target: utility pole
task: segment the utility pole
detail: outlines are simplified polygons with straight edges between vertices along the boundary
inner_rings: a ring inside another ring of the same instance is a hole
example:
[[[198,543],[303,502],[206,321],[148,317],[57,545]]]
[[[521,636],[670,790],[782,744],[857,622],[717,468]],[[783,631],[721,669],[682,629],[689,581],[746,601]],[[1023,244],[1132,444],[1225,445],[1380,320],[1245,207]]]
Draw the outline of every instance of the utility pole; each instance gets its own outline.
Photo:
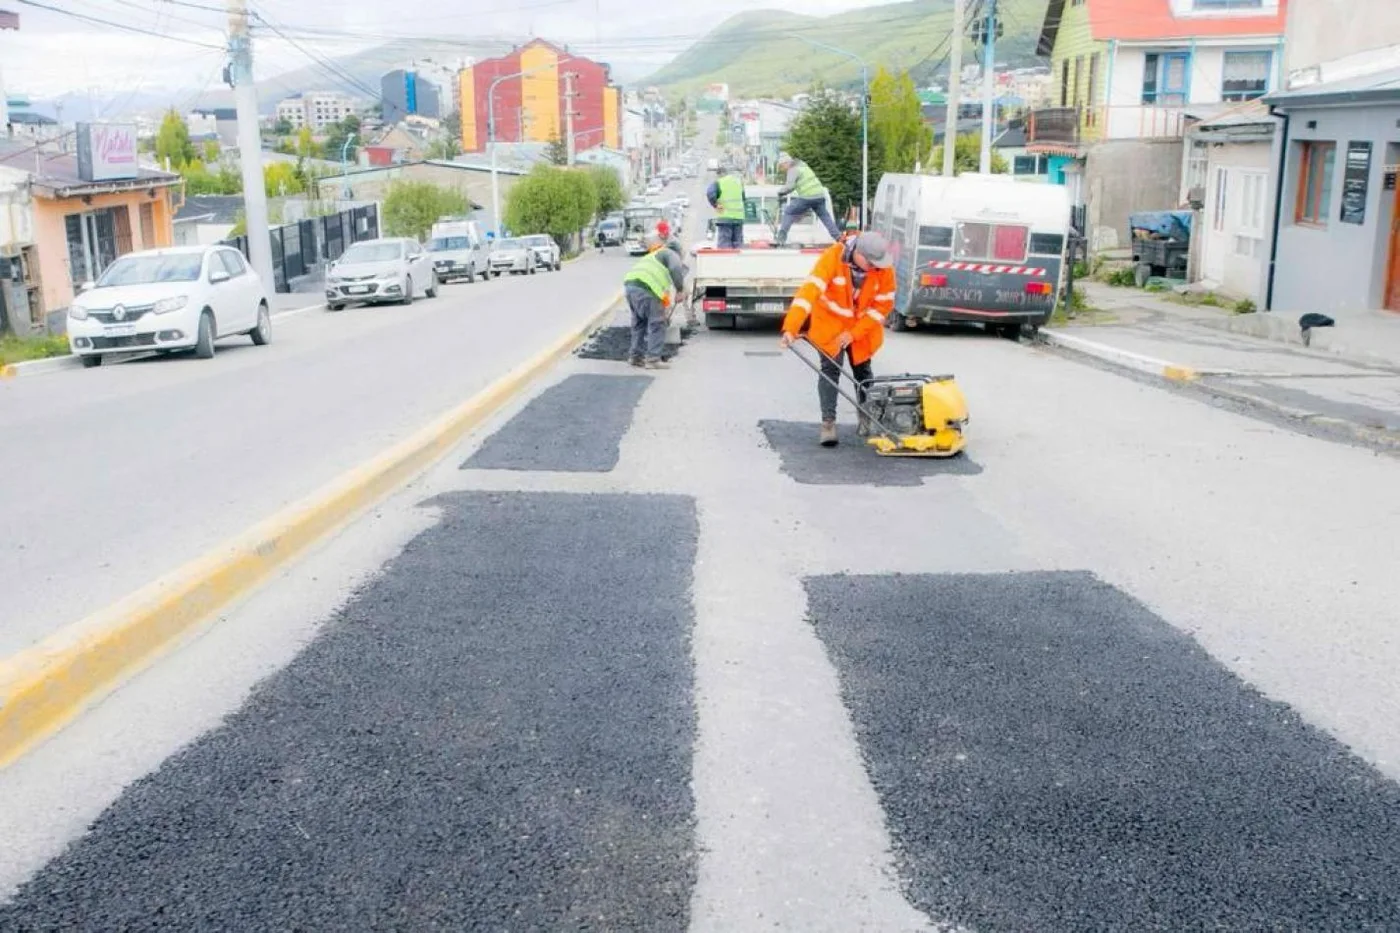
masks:
[[[230,60],[227,72],[229,82],[234,89],[238,127],[238,142],[243,183],[244,210],[250,262],[269,290],[275,286],[264,177],[261,158],[261,142],[257,95],[253,79],[251,41],[246,0],[227,0],[229,19],[228,47]]]
[[[949,177],[955,175],[955,148],[960,111],[962,52],[965,11],[965,0],[954,0],[949,66],[949,74],[942,174]]]
[[[565,84],[564,107],[566,150],[566,166],[572,166],[575,161],[575,142],[573,130],[575,113],[574,108],[574,102],[576,95],[574,88],[574,81],[578,76],[577,72],[570,71],[563,74]]]
[[[984,58],[982,120],[982,134],[979,171],[985,175],[991,172],[991,150],[995,123],[993,114],[995,97],[995,44],[997,32],[997,0],[987,0],[987,13],[983,28]]]
[[[10,131],[7,97],[3,81],[3,74],[0,74],[0,138],[8,136]],[[0,10],[0,32],[7,30],[19,31],[19,14],[10,12],[6,10]]]

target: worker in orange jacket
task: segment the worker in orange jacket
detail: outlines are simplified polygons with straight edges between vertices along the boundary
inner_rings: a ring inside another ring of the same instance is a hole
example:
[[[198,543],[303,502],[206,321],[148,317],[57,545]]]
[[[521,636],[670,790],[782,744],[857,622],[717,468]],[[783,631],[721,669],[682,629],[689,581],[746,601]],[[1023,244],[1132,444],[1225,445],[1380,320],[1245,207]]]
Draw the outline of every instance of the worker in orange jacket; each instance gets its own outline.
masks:
[[[883,344],[885,316],[893,309],[897,289],[890,246],[882,234],[868,231],[834,244],[823,252],[806,281],[796,293],[783,324],[782,347],[791,347],[810,318],[807,339],[825,354],[821,369],[825,377],[817,380],[822,421],[819,438],[822,447],[837,446],[836,422],[837,391],[834,384],[839,380],[842,356],[849,358],[862,404],[866,396],[865,385],[872,377],[871,359]],[[865,416],[860,415],[860,432],[866,434],[870,427]]]

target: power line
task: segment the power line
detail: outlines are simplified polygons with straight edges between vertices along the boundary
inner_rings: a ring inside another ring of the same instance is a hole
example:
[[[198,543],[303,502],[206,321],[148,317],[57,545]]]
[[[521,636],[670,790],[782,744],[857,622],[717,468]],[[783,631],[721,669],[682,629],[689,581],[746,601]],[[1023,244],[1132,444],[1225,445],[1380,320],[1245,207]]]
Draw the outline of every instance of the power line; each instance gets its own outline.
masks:
[[[379,90],[373,89],[334,64],[329,60],[306,48],[292,38],[260,12],[254,10],[252,15],[275,34],[294,47],[309,59],[325,73],[347,84],[372,99],[380,95]]]
[[[92,24],[187,44],[209,49],[222,50],[222,46],[217,46],[171,34],[163,33],[113,21],[41,3],[36,0],[15,0],[20,4],[66,16]]]

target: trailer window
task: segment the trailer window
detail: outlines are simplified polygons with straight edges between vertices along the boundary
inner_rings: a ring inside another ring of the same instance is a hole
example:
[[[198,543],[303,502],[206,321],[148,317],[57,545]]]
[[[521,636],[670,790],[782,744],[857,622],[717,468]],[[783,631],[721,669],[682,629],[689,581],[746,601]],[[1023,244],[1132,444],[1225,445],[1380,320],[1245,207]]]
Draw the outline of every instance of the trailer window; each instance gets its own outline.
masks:
[[[1058,256],[1062,254],[1064,247],[1064,236],[1057,234],[1038,233],[1030,235],[1029,248],[1029,253],[1036,255],[1049,255]]]
[[[959,223],[956,227],[954,241],[954,258],[959,260],[978,261],[1024,262],[1029,235],[1028,228],[1018,225],[1001,225],[981,223]]]
[[[952,246],[953,232],[952,228],[935,226],[921,226],[919,232],[919,245],[924,247],[945,248]]]

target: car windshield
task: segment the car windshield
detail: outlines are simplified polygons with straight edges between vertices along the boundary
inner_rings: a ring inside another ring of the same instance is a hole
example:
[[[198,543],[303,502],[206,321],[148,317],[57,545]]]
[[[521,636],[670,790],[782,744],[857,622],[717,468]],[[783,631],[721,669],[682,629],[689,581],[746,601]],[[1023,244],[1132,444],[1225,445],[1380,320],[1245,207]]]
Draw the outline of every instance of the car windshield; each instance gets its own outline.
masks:
[[[383,262],[402,258],[402,244],[396,243],[360,243],[352,246],[342,255],[341,262],[347,264]]]
[[[518,239],[505,239],[497,241],[496,249],[518,249],[524,246],[523,240]]]
[[[203,253],[182,253],[159,255],[134,255],[120,258],[110,266],[96,283],[98,287],[111,287],[171,282],[186,282],[198,280],[203,263]]]
[[[546,247],[550,245],[551,240],[548,236],[542,235],[536,235],[525,238],[527,242],[533,246]]]
[[[468,237],[461,236],[435,238],[431,240],[429,246],[430,251],[464,250],[470,248],[470,241]]]

